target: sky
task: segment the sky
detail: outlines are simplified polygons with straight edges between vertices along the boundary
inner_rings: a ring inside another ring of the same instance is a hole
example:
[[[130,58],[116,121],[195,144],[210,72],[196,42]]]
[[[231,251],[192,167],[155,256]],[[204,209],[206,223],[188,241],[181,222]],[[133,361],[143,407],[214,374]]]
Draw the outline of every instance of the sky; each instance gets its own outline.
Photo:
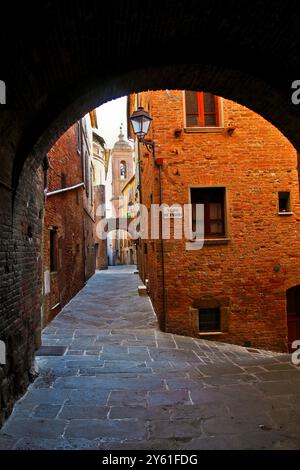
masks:
[[[121,122],[123,125],[123,133],[127,141],[127,117],[126,113],[127,103],[127,98],[126,96],[106,103],[98,108],[97,109],[98,127],[100,135],[104,138],[107,148],[112,148],[115,143],[118,139],[118,136],[120,132],[120,128]]]

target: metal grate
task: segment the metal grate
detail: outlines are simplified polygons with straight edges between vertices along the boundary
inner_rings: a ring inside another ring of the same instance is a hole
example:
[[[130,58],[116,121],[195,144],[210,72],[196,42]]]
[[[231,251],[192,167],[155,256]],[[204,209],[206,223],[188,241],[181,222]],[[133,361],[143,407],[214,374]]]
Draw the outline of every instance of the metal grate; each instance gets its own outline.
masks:
[[[199,331],[202,332],[213,332],[220,331],[220,309],[218,308],[199,308]]]

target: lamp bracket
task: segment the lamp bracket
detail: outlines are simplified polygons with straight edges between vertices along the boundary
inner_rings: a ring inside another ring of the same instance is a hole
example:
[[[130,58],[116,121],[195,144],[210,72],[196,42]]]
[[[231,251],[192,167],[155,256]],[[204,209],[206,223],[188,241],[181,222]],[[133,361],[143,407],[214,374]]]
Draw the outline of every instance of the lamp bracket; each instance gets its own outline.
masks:
[[[154,154],[155,150],[155,145],[154,141],[147,141],[143,139],[142,138],[141,142],[144,146],[145,144],[146,149],[153,154]]]

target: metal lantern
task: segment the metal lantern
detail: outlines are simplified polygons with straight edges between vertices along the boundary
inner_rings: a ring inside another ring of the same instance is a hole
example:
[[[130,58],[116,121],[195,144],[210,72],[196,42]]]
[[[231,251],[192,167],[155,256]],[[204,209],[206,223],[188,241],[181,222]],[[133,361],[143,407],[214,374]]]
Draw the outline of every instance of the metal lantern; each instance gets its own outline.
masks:
[[[137,111],[134,111],[130,119],[133,129],[134,133],[140,142],[141,141],[142,141],[147,133],[148,133],[149,129],[152,119],[149,115],[144,109],[143,107],[138,107]]]

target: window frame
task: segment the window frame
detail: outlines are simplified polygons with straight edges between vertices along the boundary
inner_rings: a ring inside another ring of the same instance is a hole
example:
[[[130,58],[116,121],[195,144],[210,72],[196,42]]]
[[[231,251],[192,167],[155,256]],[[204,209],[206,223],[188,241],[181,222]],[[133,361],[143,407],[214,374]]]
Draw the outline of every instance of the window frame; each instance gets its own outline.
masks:
[[[127,166],[127,162],[125,160],[121,160],[119,163],[119,179],[123,181],[127,180],[127,173],[128,169]],[[124,169],[124,176],[122,173],[122,166]]]
[[[207,92],[196,92],[197,94],[198,110],[198,115],[200,123],[200,126],[194,126],[197,127],[219,127],[220,120],[219,111],[219,97],[215,95],[211,94],[214,98],[215,112],[205,112],[204,103],[204,93],[209,93]],[[209,126],[205,124],[205,119],[206,115],[215,115],[216,119],[216,125],[214,126]]]
[[[289,190],[287,191],[278,191],[277,194],[278,213],[280,215],[289,215],[293,214],[291,207],[291,191]],[[287,203],[287,209],[285,210],[280,210],[280,194],[288,194]]]
[[[182,92],[183,105],[182,110],[183,108],[183,113],[184,131],[187,133],[208,132],[215,133],[223,133],[225,130],[224,125],[223,102],[223,98],[216,95],[213,95],[217,98],[216,109],[216,113],[218,125],[216,126],[203,126],[205,125],[197,126],[188,126],[187,123],[186,95],[186,91],[193,91],[191,90],[187,90]],[[200,104],[200,112],[196,115],[202,114],[204,117],[203,97]],[[200,96],[202,93],[202,97],[204,92],[197,92],[196,90],[198,101],[198,108],[199,110],[199,105]],[[200,122],[203,122],[203,117],[202,117]]]
[[[204,233],[204,244],[222,244],[230,242],[229,233],[229,214],[228,195],[229,191],[227,187],[223,185],[190,185],[188,188],[189,203],[192,209],[189,212],[189,225],[193,230],[192,195],[192,189],[205,189],[222,188],[224,191],[223,206],[222,210],[223,220],[223,234],[219,236],[218,234],[214,234],[208,238]],[[204,221],[205,219],[206,206],[204,203]],[[203,239],[200,240],[197,238],[190,240],[193,241],[202,241]]]
[[[198,326],[199,334],[202,335],[206,334],[207,335],[209,334],[222,333],[222,329],[221,312],[221,308],[219,307],[210,307],[202,308],[204,307],[199,307],[198,309],[197,307],[198,313]],[[218,311],[218,329],[208,329],[206,330],[200,329],[200,323],[201,311],[205,311],[209,310]]]

